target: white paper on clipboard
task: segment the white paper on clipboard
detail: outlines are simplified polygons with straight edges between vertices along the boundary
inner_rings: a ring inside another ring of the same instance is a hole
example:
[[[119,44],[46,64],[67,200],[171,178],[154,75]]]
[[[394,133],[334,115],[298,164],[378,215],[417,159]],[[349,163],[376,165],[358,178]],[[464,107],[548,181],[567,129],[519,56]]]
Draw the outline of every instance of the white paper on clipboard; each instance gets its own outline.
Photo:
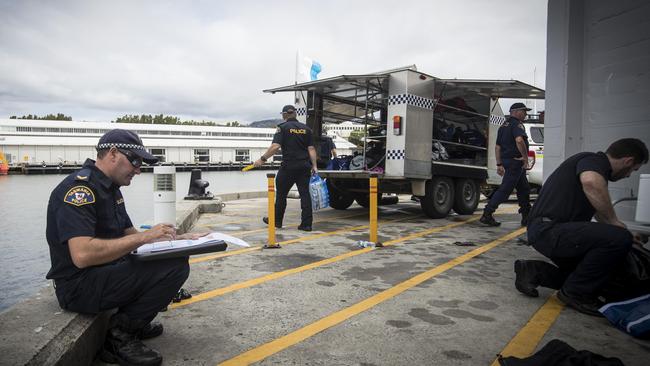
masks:
[[[208,243],[221,241],[222,240],[227,243],[245,247],[250,247],[249,244],[241,239],[228,235],[216,232],[213,232],[209,234],[194,240],[187,239],[183,240],[161,241],[142,245],[137,250],[138,255],[139,254],[160,252],[175,249],[186,248]]]

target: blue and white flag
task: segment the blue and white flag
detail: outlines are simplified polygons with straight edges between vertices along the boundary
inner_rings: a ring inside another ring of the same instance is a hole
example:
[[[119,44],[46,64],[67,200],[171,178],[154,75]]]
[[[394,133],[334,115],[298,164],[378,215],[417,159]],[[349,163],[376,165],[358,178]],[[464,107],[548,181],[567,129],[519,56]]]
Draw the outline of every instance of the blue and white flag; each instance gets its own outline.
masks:
[[[296,60],[296,82],[299,83],[317,80],[318,76],[322,69],[321,65],[319,62],[308,57],[303,57],[298,50]]]

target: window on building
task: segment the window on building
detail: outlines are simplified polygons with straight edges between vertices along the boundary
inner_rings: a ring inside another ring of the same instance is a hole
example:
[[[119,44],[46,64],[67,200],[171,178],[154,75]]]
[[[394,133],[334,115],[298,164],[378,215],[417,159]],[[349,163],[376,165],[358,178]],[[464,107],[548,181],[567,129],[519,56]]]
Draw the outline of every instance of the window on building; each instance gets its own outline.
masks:
[[[148,150],[152,155],[156,157],[160,163],[166,162],[166,149],[160,148],[152,148]]]
[[[281,162],[282,160],[282,154],[280,153],[281,154],[277,154],[273,155],[272,161],[275,162]]]
[[[209,153],[209,149],[194,149],[194,158],[195,162],[209,162],[210,157]]]
[[[235,161],[238,162],[250,162],[250,150],[246,149],[236,149],[235,152]]]

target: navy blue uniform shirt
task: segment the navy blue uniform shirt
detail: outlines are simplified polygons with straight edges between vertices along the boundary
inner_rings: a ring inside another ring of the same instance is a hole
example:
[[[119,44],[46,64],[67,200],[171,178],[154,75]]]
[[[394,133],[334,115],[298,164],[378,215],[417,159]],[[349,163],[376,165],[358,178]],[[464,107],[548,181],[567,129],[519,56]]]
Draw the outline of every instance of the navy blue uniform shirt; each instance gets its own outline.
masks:
[[[523,123],[516,118],[511,116],[498,130],[496,144],[501,147],[501,158],[504,159],[520,158],[521,156],[516,144],[516,137],[522,136],[526,146],[526,150],[528,150],[529,146],[528,140]]]
[[[558,223],[581,221],[590,221],[595,214],[595,210],[585,195],[580,178],[581,173],[587,171],[593,171],[601,175],[608,182],[611,177],[612,169],[606,154],[602,152],[595,153],[589,152],[583,152],[572,156],[563,162],[548,178],[544,184],[529,216],[529,222],[536,218],[546,217]]]
[[[52,192],[48,203],[46,237],[49,245],[52,267],[45,278],[52,279],[68,279],[76,276],[84,271],[73,264],[68,246],[68,239],[83,236],[110,239],[122,237],[125,230],[133,226],[125,208],[124,200],[118,186],[114,185],[112,181],[97,168],[93,160],[87,159],[81,170],[66,177]]]
[[[310,159],[308,149],[309,146],[314,146],[312,129],[295,119],[290,119],[278,125],[272,143],[276,143],[281,145],[282,155],[282,162],[281,166],[291,169],[307,168],[311,167]]]
[[[331,137],[327,136],[323,135],[325,136],[321,136],[321,141],[319,149],[319,158],[324,161],[329,161],[331,158],[331,153],[332,149],[336,149],[336,146]]]

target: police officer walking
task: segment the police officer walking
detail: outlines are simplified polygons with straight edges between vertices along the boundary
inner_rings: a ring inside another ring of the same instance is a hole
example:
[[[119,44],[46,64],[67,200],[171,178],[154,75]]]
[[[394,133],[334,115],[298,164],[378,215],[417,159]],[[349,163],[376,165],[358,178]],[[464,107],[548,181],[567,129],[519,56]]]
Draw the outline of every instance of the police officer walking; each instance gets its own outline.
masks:
[[[530,187],[526,175],[526,171],[529,167],[528,158],[528,152],[529,144],[523,123],[529,110],[523,103],[514,103],[510,108],[510,116],[498,130],[495,151],[497,166],[497,174],[503,177],[501,185],[492,196],[484,209],[480,222],[489,226],[498,226],[502,224],[494,219],[493,214],[501,203],[505,202],[516,187],[519,206],[519,211],[522,217],[520,225],[525,226],[530,208]]]
[[[603,304],[597,299],[612,274],[622,263],[633,243],[641,244],[640,236],[632,234],[618,218],[612,205],[608,190],[608,181],[616,181],[625,178],[648,162],[648,149],[642,141],[632,138],[626,138],[613,142],[604,153],[581,152],[567,159],[548,177],[529,216],[528,231],[529,243],[539,252],[550,259],[554,264],[537,260],[517,260],[514,265],[516,276],[515,286],[521,292],[532,297],[539,296],[536,287],[541,286],[558,289],[557,297],[567,305],[585,314],[596,316],[602,316],[598,310]],[[595,217],[597,222],[591,220]]]
[[[142,233],[135,229],[127,213],[120,187],[129,185],[133,177],[139,174],[143,161],[149,164],[157,163],[157,159],[146,151],[140,138],[133,131],[114,129],[102,135],[97,146],[97,162],[87,158],[82,169],[66,177],[52,192],[48,203],[46,235],[51,257],[51,268],[46,277],[54,281],[57,299],[62,308],[74,312],[94,314],[117,307],[117,311],[111,318],[101,357],[106,362],[134,365],[159,365],[162,361],[161,355],[143,344],[141,340],[158,336],[164,331],[162,325],[151,320],[169,304],[189,275],[189,267],[187,257],[144,262],[134,260],[129,253],[146,243],[177,238],[193,238],[200,235],[185,235],[177,237],[173,225],[159,224]]]
[[[309,187],[310,171],[312,175],[318,173],[317,162],[317,155],[314,146],[312,129],[298,121],[295,107],[291,105],[285,105],[282,110],[282,117],[284,121],[278,125],[271,145],[265,153],[254,163],[254,167],[259,167],[281,149],[282,153],[282,162],[276,178],[275,226],[281,229],[287,202],[287,195],[292,186],[296,184],[300,195],[301,207],[301,223],[298,227],[299,230],[312,231],[312,208]],[[268,224],[268,217],[264,217],[263,221]]]

